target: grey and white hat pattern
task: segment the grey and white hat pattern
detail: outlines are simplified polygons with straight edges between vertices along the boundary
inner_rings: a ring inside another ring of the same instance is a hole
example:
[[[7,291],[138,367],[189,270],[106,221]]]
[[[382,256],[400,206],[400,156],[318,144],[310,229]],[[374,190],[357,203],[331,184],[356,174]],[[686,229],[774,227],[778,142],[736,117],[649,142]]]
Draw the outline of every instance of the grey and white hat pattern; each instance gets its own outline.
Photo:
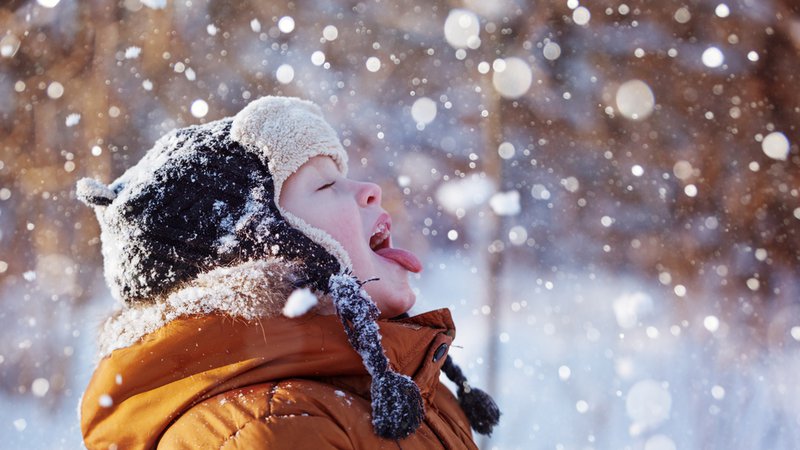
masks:
[[[88,177],[79,181],[76,193],[81,200],[94,208],[100,225],[106,279],[114,297],[127,306],[163,300],[169,293],[208,270],[264,258],[283,258],[298,268],[297,288],[308,287],[329,295],[351,343],[359,353],[372,379],[372,422],[378,436],[399,440],[417,429],[425,415],[419,389],[409,377],[394,372],[384,354],[376,321],[379,311],[358,280],[353,276],[350,258],[340,243],[323,230],[312,226],[277,204],[284,181],[309,159],[318,155],[330,156],[344,176],[347,172],[347,156],[334,131],[325,121],[318,106],[305,100],[282,97],[263,97],[252,102],[233,117],[176,130],[159,139],[141,160],[108,186]],[[500,414],[490,397],[478,389],[459,389],[459,398],[476,432],[490,433]],[[455,382],[467,387],[463,376]]]

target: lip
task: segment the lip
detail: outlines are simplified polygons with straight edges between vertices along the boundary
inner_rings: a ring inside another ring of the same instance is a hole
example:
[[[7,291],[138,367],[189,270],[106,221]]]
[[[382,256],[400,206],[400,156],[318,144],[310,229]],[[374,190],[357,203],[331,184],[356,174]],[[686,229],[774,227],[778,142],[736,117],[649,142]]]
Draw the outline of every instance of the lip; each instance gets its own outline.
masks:
[[[391,217],[388,213],[384,212],[384,213],[380,214],[378,218],[374,224],[370,232],[370,237],[372,236],[381,224],[385,224],[387,231],[391,232],[391,223],[392,225]]]

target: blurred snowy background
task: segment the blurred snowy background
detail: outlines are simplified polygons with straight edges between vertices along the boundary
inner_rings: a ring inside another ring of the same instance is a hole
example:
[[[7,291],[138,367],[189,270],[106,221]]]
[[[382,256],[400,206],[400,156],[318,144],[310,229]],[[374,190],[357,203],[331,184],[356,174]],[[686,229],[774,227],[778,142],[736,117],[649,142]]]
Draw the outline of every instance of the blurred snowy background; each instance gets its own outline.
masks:
[[[90,210],[74,200],[75,180],[87,175],[110,183],[169,129],[233,114],[254,98],[269,94],[301,96],[318,102],[350,152],[353,177],[379,182],[396,224],[396,241],[420,254],[427,268],[414,282],[420,297],[415,312],[450,306],[459,329],[453,355],[476,384],[494,393],[506,415],[491,438],[478,440],[482,448],[617,449],[800,449],[800,100],[800,4],[795,0],[578,1],[462,0],[239,2],[200,0],[9,0],[0,5],[0,431],[4,448],[80,448],[76,405],[94,365],[94,332],[114,305],[102,281],[98,228]]]

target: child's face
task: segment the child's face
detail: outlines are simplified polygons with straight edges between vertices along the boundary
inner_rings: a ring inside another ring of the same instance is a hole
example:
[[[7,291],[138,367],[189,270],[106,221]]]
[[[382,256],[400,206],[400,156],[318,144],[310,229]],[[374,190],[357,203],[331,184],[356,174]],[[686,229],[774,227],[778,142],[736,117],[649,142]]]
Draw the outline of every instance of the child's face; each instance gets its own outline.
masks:
[[[367,283],[363,286],[381,311],[381,317],[393,317],[409,310],[415,302],[415,296],[408,283],[408,271],[419,272],[422,265],[414,255],[404,250],[391,248],[390,240],[376,247],[376,238],[371,239],[374,246],[370,247],[370,240],[381,225],[390,227],[391,219],[381,206],[381,188],[375,184],[348,179],[339,172],[333,160],[326,156],[317,156],[308,161],[283,183],[279,204],[288,211],[315,227],[327,232],[343,246],[351,258],[354,275],[362,281],[376,277],[380,280]]]

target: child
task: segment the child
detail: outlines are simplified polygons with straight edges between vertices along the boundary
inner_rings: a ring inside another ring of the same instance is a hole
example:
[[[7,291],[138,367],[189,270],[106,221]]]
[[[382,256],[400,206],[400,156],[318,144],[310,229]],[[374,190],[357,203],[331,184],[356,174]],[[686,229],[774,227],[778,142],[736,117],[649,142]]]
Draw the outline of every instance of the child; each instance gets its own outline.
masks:
[[[181,448],[475,448],[469,427],[488,435],[500,415],[489,395],[469,387],[460,370],[446,354],[455,332],[448,310],[437,310],[411,318],[405,314],[414,303],[406,272],[420,272],[422,265],[414,254],[391,246],[391,219],[382,208],[380,187],[347,178],[347,155],[316,104],[294,98],[266,97],[252,102],[234,117],[174,131],[158,141],[145,157],[108,187],[88,178],[78,182],[77,196],[95,209],[100,225],[106,279],[115,298],[123,303],[122,309],[106,322],[100,336],[101,360],[84,395],[80,409],[83,436],[88,449]],[[441,369],[457,384],[459,400],[438,380]]]

